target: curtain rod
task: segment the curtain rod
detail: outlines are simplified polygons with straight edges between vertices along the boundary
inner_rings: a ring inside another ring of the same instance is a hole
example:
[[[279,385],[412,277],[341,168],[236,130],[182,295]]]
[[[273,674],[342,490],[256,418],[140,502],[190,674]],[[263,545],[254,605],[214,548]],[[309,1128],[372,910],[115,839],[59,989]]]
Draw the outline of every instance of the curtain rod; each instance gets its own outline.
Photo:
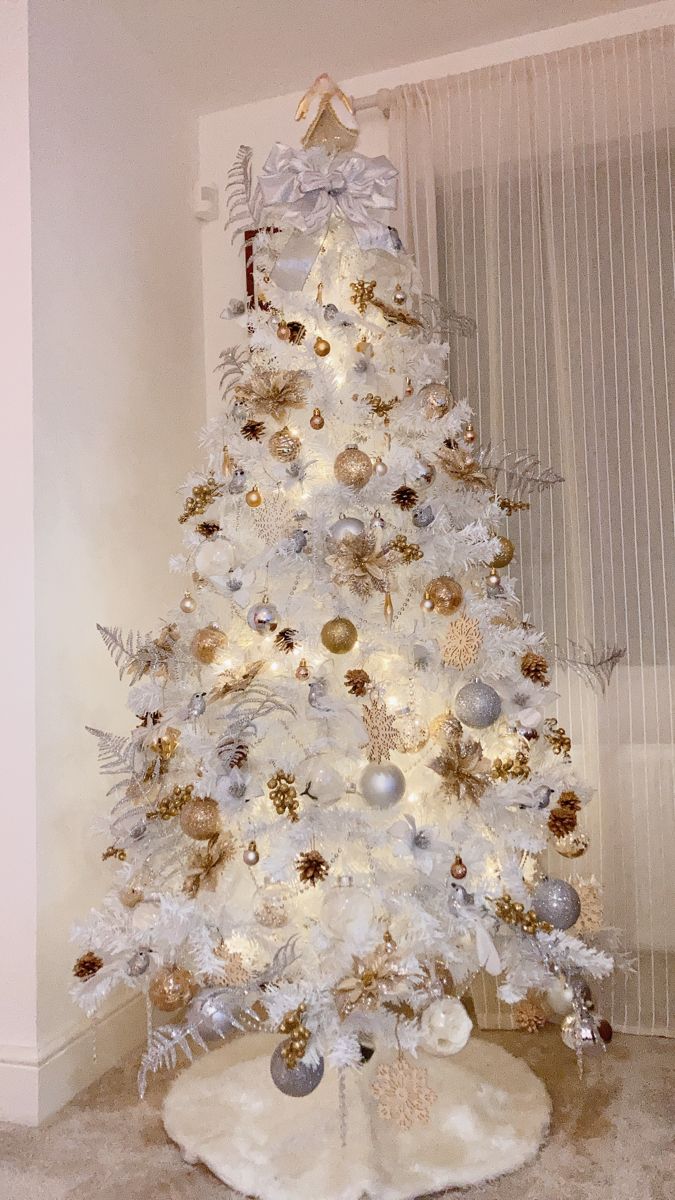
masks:
[[[390,115],[392,92],[388,89],[379,89],[377,92],[363,97],[351,97],[353,108],[355,112],[361,111],[372,108],[379,108],[385,118],[388,119]]]

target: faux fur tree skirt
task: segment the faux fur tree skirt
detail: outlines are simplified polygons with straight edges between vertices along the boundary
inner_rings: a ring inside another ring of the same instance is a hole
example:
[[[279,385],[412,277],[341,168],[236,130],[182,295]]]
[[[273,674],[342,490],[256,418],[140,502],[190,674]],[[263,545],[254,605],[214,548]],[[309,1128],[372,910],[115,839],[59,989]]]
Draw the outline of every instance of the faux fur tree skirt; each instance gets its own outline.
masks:
[[[379,1059],[377,1054],[357,1072],[347,1072],[347,1147],[341,1144],[337,1073],[327,1071],[318,1089],[306,1099],[293,1099],[280,1094],[270,1078],[269,1059],[279,1037],[257,1034],[237,1040],[201,1058],[179,1076],[170,1089],[164,1105],[164,1126],[188,1162],[202,1161],[219,1179],[246,1195],[264,1200],[406,1200],[450,1187],[481,1183],[517,1168],[535,1156],[547,1132],[551,1106],[545,1087],[526,1064],[496,1045],[474,1037],[460,1053],[448,1058],[420,1055],[416,1063],[427,1068],[429,1084],[437,1096],[428,1122],[403,1131],[379,1116],[371,1087]]]

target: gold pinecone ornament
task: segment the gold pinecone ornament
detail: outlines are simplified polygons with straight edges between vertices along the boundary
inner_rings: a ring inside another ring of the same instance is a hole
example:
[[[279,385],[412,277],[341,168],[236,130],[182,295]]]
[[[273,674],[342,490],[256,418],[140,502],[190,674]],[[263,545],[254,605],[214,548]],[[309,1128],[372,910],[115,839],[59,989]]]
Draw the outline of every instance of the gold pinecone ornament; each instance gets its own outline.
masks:
[[[329,864],[319,851],[312,849],[299,855],[296,860],[296,868],[301,881],[314,887],[325,879],[329,871]]]
[[[91,950],[84,953],[78,958],[73,967],[73,973],[77,979],[83,982],[93,977],[104,965],[102,958]]]

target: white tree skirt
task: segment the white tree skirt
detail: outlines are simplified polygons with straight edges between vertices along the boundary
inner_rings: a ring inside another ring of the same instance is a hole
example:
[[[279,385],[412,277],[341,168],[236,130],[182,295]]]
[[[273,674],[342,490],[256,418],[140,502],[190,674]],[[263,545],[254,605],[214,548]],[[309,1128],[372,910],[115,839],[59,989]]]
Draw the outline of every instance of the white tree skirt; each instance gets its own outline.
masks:
[[[417,1062],[428,1070],[430,1085],[438,1095],[429,1123],[404,1131],[379,1117],[370,1087],[379,1055],[362,1068],[346,1072],[347,1148],[341,1143],[337,1073],[327,1070],[322,1082],[309,1098],[286,1098],[273,1084],[269,1069],[270,1055],[280,1039],[273,1035],[252,1035],[233,1041],[198,1060],[175,1080],[163,1105],[166,1132],[179,1146],[187,1162],[202,1161],[218,1178],[240,1192],[260,1200],[406,1200],[450,1187],[481,1183],[520,1166],[535,1156],[549,1127],[550,1103],[546,1089],[525,1063],[495,1045],[474,1036],[458,1055],[444,1058],[420,1054]]]

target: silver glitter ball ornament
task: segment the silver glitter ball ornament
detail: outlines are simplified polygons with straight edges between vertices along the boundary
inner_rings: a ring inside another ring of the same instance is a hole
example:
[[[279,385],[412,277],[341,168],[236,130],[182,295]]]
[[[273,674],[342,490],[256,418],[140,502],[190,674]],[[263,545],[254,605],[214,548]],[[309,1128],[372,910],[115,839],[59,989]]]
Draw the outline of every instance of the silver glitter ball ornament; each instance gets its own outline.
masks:
[[[485,728],[493,724],[499,716],[501,711],[501,700],[497,692],[489,685],[479,680],[475,680],[461,688],[455,699],[454,708],[455,715],[461,723],[473,728]]]
[[[430,505],[425,505],[415,509],[412,514],[412,522],[415,527],[420,528],[425,528],[431,525],[435,519],[435,515]]]
[[[340,542],[347,536],[356,536],[364,532],[365,527],[363,521],[355,517],[350,517],[340,514],[340,517],[329,528],[329,532],[331,536],[335,541]]]
[[[404,795],[406,788],[406,779],[400,768],[391,762],[384,762],[379,764],[371,763],[365,768],[360,777],[360,791],[367,803],[373,807],[380,808],[387,808],[397,803]]]
[[[579,896],[574,887],[565,880],[553,878],[546,878],[537,885],[532,895],[532,908],[539,919],[547,922],[555,928],[561,930],[566,930],[575,924],[581,914],[581,904]]]
[[[228,491],[232,494],[238,494],[242,492],[246,489],[246,476],[245,472],[242,468],[236,467],[233,473],[233,475],[228,486]]]
[[[277,608],[272,604],[267,601],[262,602],[252,606],[247,613],[247,622],[251,629],[262,635],[274,632],[278,626],[279,614]]]
[[[145,948],[141,948],[132,955],[127,964],[127,974],[132,977],[139,977],[145,973],[148,969],[150,964],[150,952]]]
[[[308,1064],[302,1061],[292,1069],[287,1067],[282,1056],[282,1045],[280,1044],[273,1053],[270,1064],[270,1070],[273,1081],[277,1088],[286,1096],[300,1098],[308,1096],[319,1086],[324,1074],[324,1061],[321,1057],[317,1065]]]

